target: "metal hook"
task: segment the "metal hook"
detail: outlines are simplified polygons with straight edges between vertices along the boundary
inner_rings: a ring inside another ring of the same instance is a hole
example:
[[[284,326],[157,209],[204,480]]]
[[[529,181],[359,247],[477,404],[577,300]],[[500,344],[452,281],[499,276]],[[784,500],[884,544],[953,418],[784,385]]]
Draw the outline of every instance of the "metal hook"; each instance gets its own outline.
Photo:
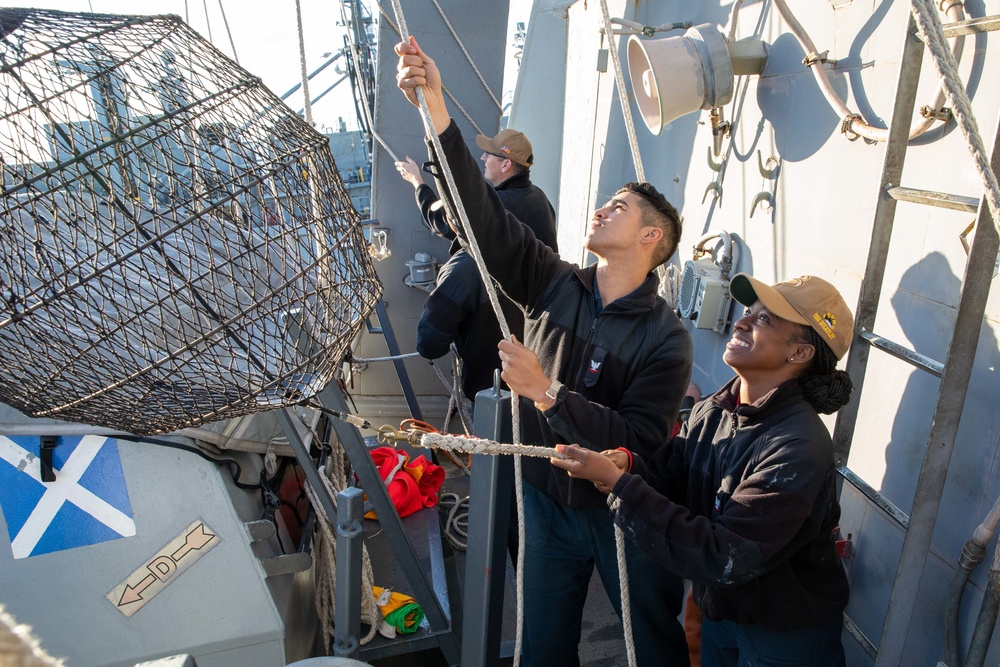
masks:
[[[707,159],[709,168],[716,172],[721,171],[723,164],[724,160],[718,161],[720,162],[715,162],[713,158],[713,147],[709,146],[707,150]]]
[[[373,230],[371,234],[371,240],[368,248],[370,253],[373,258],[379,261],[383,260],[391,256],[391,251],[387,245],[387,234],[386,230]]]
[[[765,202],[766,210],[765,212],[770,213],[774,208],[774,199],[772,193],[767,191],[762,191],[757,194],[752,201],[750,218],[752,218],[758,206],[761,202]]]
[[[773,155],[766,159],[766,163],[763,161],[761,153],[759,149],[757,152],[759,171],[762,177],[769,180],[772,180],[776,178],[780,167],[780,159]],[[766,168],[773,164],[773,168]]]
[[[713,200],[717,201],[721,200],[722,194],[722,189],[720,185],[717,181],[712,181],[706,188],[702,201],[702,204],[704,204],[710,192],[713,196]]]

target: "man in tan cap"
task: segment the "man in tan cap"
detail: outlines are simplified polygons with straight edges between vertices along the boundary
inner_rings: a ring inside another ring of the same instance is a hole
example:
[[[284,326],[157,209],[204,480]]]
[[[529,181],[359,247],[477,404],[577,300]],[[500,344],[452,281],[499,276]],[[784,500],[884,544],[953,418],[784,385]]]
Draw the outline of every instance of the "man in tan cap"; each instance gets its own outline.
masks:
[[[494,187],[506,209],[520,221],[530,227],[537,238],[558,252],[554,209],[543,191],[531,182],[530,169],[534,162],[532,144],[522,132],[512,129],[504,129],[492,138],[484,135],[476,135],[476,145],[484,151],[480,158],[484,165],[484,177]],[[408,155],[405,160],[394,163],[402,178],[414,187],[416,200],[426,227],[433,233],[453,241],[450,253],[454,254],[459,248],[455,233],[448,222],[444,208],[440,200],[424,181],[421,167]]]
[[[464,362],[462,384],[464,393],[472,401],[477,392],[492,386],[494,372],[501,365],[495,351],[502,335],[473,260],[459,243],[440,200],[423,180],[420,166],[409,156],[395,164],[402,178],[414,187],[416,200],[425,226],[434,234],[452,240],[451,257],[440,270],[435,288],[425,302],[417,330],[417,351],[426,359],[436,359],[446,354],[453,342]],[[477,136],[476,143],[483,149],[484,177],[494,188],[507,210],[531,229],[539,240],[558,252],[554,210],[543,191],[531,182],[529,170],[534,160],[530,141],[518,130],[506,129],[491,138],[484,135]],[[501,294],[505,317],[515,335],[522,338],[523,314]]]
[[[453,343],[462,362],[462,391],[471,402],[478,392],[492,387],[495,371],[500,369],[500,360],[495,351],[502,333],[474,260],[460,245],[440,200],[425,182],[418,164],[408,156],[395,164],[402,178],[414,187],[416,200],[424,225],[434,234],[452,240],[451,257],[440,269],[434,289],[426,299],[417,325],[416,350],[424,358],[433,360],[445,356]],[[543,191],[531,182],[529,170],[534,160],[531,144],[524,133],[507,128],[492,138],[482,135],[477,136],[477,144],[483,149],[484,177],[494,188],[507,210],[533,231],[535,237],[558,252],[554,209]],[[523,339],[524,315],[502,292],[498,297],[511,333]],[[508,534],[508,551],[514,563],[517,557],[517,533],[515,516]]]
[[[518,174],[524,173],[532,166],[534,159],[531,143],[523,133],[513,129],[505,129],[492,138],[482,135],[477,135],[476,140],[477,146],[484,151],[480,159],[484,162],[484,175],[487,181],[496,187]]]

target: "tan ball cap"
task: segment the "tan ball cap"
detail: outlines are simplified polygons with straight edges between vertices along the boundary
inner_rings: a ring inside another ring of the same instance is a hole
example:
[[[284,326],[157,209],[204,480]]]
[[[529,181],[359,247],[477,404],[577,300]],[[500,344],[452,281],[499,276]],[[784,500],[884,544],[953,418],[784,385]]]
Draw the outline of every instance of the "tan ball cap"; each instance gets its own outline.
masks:
[[[485,152],[510,159],[514,162],[526,167],[531,167],[533,163],[533,150],[530,142],[524,134],[516,130],[506,129],[491,138],[484,135],[476,135],[476,145]]]
[[[771,312],[784,319],[812,327],[828,345],[838,359],[842,359],[850,346],[854,324],[853,315],[838,290],[829,282],[814,276],[805,276],[781,282],[770,286],[744,273],[739,273],[733,277],[730,283],[730,291],[734,299],[745,306],[750,306],[758,300]]]

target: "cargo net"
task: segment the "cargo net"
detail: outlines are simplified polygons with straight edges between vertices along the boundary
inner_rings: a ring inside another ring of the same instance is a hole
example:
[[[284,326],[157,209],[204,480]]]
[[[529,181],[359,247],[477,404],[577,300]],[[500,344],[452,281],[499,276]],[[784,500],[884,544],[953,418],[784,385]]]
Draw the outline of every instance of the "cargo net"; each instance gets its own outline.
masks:
[[[324,137],[308,126],[253,77],[200,38],[177,17],[116,16],[2,8],[0,12],[0,168],[4,174],[0,219],[0,399],[29,415],[62,419],[143,434],[157,433],[274,408],[308,398],[330,382],[350,342],[380,297],[381,286],[368,258],[357,211],[353,208]]]

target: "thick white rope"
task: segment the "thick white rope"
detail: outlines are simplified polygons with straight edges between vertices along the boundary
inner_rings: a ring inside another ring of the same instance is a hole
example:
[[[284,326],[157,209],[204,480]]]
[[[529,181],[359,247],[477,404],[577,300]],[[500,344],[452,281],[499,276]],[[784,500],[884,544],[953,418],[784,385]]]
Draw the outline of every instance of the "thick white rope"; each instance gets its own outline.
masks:
[[[446,493],[439,496],[439,505],[443,507],[450,507],[444,533],[450,544],[455,548],[463,552],[467,550],[469,501],[469,496],[461,497],[454,493]]]
[[[335,630],[336,566],[336,535],[333,528],[336,517],[327,518],[317,496],[318,491],[306,483],[305,488],[308,497],[317,514],[316,529],[314,540],[316,591],[315,603],[323,635],[324,646],[330,646]],[[359,639],[362,645],[369,643],[374,637],[381,615],[375,600],[372,588],[374,577],[367,547],[362,545],[362,607],[367,606],[367,614],[361,618],[371,626],[366,636]],[[335,471],[327,471],[325,466],[318,470],[327,492],[336,504],[338,486],[343,490],[345,477]],[[336,466],[335,460],[342,461],[342,455],[335,449],[330,456],[331,465]],[[333,483],[332,477],[336,477],[337,484]]]
[[[984,185],[984,196],[995,226],[1000,230],[1000,187],[990,165],[990,161],[971,108],[971,104],[959,74],[957,64],[948,46],[939,17],[931,0],[911,0],[911,9],[921,38],[930,50],[935,68],[941,80],[947,98],[958,126],[966,140],[977,170]]]
[[[517,444],[500,443],[492,440],[438,433],[424,433],[416,444],[423,448],[430,449],[438,448],[453,451],[474,454],[527,456],[562,459],[567,457],[551,447]]]
[[[62,667],[64,663],[62,659],[57,660],[46,653],[27,625],[19,624],[0,604],[0,666],[7,667]]]
[[[440,160],[442,173],[455,204],[457,214],[466,233],[467,249],[474,259],[479,270],[491,304],[497,317],[504,339],[511,340],[511,331],[501,308],[494,284],[486,269],[484,260],[459,195],[450,166],[444,158],[444,150],[433,124],[422,87],[417,87],[415,92],[426,133],[431,139],[436,153]],[[516,625],[513,667],[519,667],[522,648],[523,630],[523,569],[524,557],[519,557],[516,564]],[[515,456],[514,462],[515,480],[515,494],[518,513],[518,532],[519,554],[525,554],[523,476],[520,456]],[[520,444],[520,396],[512,391],[511,400],[512,422],[512,438],[515,444]],[[391,0],[402,41],[409,42],[409,35],[404,16],[399,0]]]
[[[628,664],[633,667],[637,664],[632,629],[628,577],[625,567],[626,559],[624,531],[615,523],[615,530],[616,552],[619,565],[620,591],[621,598],[620,600]]]
[[[498,110],[502,110],[501,104],[488,85],[476,64],[467,50],[463,42],[455,30],[447,16],[437,0],[431,0],[453,37],[465,56],[469,64],[494,103]]]
[[[646,182],[626,86],[606,0],[600,0],[605,35],[608,41],[608,48],[614,68],[616,83],[638,182]],[[635,647],[632,632],[626,555],[624,545],[624,536],[620,527],[615,523],[615,533],[620,590],[621,609],[628,663],[632,667],[636,667]]]
[[[625,82],[609,13],[606,0],[601,0],[600,4],[602,13],[605,35],[608,41],[608,48],[614,68],[615,78],[633,160],[638,182],[646,182],[634,124],[632,117],[627,88]]]
[[[302,82],[301,86],[304,99],[305,120],[311,128],[313,125],[311,98],[308,86],[308,74],[305,49],[303,23],[301,5],[301,0],[295,0],[296,16],[299,46],[300,64]]]

